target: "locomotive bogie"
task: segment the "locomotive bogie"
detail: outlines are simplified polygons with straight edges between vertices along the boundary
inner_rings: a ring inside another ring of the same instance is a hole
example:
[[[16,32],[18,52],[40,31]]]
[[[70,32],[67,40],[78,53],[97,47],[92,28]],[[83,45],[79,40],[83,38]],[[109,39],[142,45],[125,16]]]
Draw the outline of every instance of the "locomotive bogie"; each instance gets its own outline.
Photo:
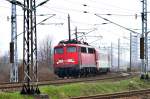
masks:
[[[93,67],[85,67],[81,69],[77,68],[69,67],[71,68],[61,68],[55,69],[55,74],[62,78],[67,77],[85,77],[93,75],[91,76],[96,75],[98,74],[98,72],[97,68]]]
[[[72,66],[74,67],[69,66],[71,67],[62,68],[58,68],[56,69],[55,67],[55,74],[62,78],[67,77],[78,77],[79,75],[79,70],[80,72],[79,68],[76,68],[79,66]]]

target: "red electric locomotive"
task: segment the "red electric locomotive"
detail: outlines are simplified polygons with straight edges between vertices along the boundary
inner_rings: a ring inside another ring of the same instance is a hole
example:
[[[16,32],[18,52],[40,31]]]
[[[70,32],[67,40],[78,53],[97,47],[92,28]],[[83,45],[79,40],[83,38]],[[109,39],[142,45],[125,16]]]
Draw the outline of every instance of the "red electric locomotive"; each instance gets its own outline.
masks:
[[[105,65],[103,69],[98,65],[102,65],[101,64],[99,60],[100,57],[98,52],[94,49],[96,48],[89,46],[86,42],[82,43],[78,41],[73,40],[71,41],[61,41],[58,45],[54,47],[54,62],[53,67],[54,65],[54,70],[55,74],[59,76],[60,77],[71,77],[86,76],[90,74],[96,74],[103,70],[104,70],[105,72],[109,70],[109,67]],[[104,61],[103,62],[104,64]]]

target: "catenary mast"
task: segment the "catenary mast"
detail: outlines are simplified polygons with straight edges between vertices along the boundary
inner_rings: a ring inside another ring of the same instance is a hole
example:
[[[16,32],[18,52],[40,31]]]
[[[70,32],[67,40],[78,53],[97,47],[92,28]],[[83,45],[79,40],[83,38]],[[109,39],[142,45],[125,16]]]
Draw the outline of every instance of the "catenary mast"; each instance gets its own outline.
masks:
[[[11,14],[11,35],[10,50],[10,61],[11,65],[10,74],[10,82],[18,82],[18,60],[17,45],[17,25],[16,10],[16,3],[15,5],[16,0],[11,1],[14,3],[12,3]]]
[[[23,69],[24,81],[23,86],[21,92],[21,94],[40,94],[40,92],[38,86],[38,76],[37,69],[38,71],[37,58],[37,42],[36,25],[36,8],[40,6],[41,6],[49,1],[50,0],[46,0],[42,2],[37,5],[36,4],[35,0],[24,0],[24,2],[23,4],[20,2],[16,0],[5,0],[7,1],[11,3],[12,3],[12,8],[11,25],[12,27],[10,47],[10,63],[12,63],[11,74],[10,81],[17,82],[18,80],[18,62],[17,45],[17,30],[16,13],[16,5],[17,5],[23,8],[24,15],[23,16]],[[29,84],[33,81],[37,83],[31,84]],[[48,18],[42,21],[42,22],[47,20]]]
[[[142,36],[140,42],[141,43],[140,46],[141,50],[141,54],[140,57],[142,61],[141,72],[141,78],[143,79],[144,78],[148,78],[148,72],[147,74],[148,64],[148,39],[147,24],[147,0],[142,0],[142,11],[141,15],[142,21]]]
[[[32,94],[36,93],[39,94],[40,92],[38,88],[38,86],[36,82],[35,89],[31,84],[32,81],[38,82],[37,71],[38,66],[37,65],[37,38],[36,31],[37,33],[36,28],[36,9],[35,0],[24,0],[24,22],[23,39],[23,60],[24,76],[24,82],[25,82],[22,89],[21,94]]]

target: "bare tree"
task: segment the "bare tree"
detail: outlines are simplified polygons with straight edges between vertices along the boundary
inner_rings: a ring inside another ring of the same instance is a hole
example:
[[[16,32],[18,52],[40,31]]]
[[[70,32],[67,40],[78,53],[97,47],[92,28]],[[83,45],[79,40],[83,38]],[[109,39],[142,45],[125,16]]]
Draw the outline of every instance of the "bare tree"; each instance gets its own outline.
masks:
[[[47,80],[48,80],[47,77],[50,78],[50,76],[54,75],[53,72],[53,68],[52,63],[53,65],[52,61],[53,63],[52,58],[52,50],[53,52],[52,43],[52,37],[48,36],[46,36],[46,37],[43,41],[39,43],[38,48],[38,62],[39,70],[38,68],[39,72],[39,79],[44,80],[42,79]]]
[[[45,64],[46,66],[51,68],[52,66],[51,67],[52,63],[52,38],[49,36],[48,36],[39,44],[38,48],[39,46],[38,55],[38,61],[41,63]]]

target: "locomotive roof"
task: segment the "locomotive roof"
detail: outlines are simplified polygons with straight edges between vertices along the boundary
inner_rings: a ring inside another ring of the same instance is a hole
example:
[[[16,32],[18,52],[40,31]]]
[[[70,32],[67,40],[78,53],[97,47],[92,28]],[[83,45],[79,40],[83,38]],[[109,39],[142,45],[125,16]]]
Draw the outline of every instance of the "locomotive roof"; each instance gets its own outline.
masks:
[[[58,47],[69,46],[77,46],[86,47],[95,48],[89,45],[81,44],[59,44],[54,47]]]
[[[58,43],[61,44],[79,44],[90,45],[86,42],[83,42],[73,39],[71,40],[63,40]]]
[[[56,47],[69,46],[78,46],[87,47],[94,48],[91,46],[86,42],[82,42],[74,40],[70,40],[72,41],[61,41],[57,44],[59,45],[54,46]]]

